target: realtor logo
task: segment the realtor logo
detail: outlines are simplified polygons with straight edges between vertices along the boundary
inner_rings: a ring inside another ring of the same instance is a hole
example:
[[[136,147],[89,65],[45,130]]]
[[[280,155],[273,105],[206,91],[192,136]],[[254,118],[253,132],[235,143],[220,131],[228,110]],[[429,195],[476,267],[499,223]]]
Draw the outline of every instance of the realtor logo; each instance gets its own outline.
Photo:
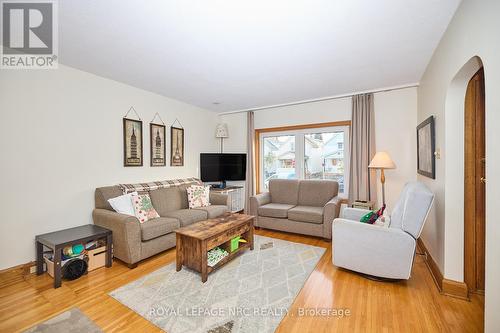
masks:
[[[1,63],[0,68],[23,69],[29,69],[33,68],[42,69],[57,68],[57,6],[55,2],[51,1],[37,1],[29,2],[7,1],[1,1],[2,34],[2,42]]]

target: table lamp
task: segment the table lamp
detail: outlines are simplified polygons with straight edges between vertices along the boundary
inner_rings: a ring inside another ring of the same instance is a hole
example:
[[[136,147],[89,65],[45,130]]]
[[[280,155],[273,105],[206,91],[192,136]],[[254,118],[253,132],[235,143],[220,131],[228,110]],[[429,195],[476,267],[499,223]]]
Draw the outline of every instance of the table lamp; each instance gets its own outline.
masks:
[[[382,199],[384,206],[385,204],[385,177],[384,170],[387,169],[394,169],[397,167],[396,166],[392,160],[387,152],[381,151],[382,152],[377,152],[371,161],[368,167],[372,169],[380,169],[381,171],[382,194]]]

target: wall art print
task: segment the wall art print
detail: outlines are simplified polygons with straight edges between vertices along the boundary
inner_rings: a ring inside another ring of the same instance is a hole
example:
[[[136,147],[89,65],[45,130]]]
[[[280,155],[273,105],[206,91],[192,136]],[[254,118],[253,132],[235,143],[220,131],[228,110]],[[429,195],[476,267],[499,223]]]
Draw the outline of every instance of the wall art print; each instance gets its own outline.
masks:
[[[171,126],[171,155],[170,157],[171,161],[170,166],[184,166],[184,130],[185,129]]]
[[[143,166],[143,142],[142,121],[133,119],[123,118],[123,131],[124,153],[124,166],[126,167]]]
[[[430,178],[435,179],[435,129],[434,118],[435,117],[431,116],[418,125],[417,130],[417,172],[422,175]]]
[[[150,123],[150,163],[151,167],[166,166],[166,126],[158,124]]]

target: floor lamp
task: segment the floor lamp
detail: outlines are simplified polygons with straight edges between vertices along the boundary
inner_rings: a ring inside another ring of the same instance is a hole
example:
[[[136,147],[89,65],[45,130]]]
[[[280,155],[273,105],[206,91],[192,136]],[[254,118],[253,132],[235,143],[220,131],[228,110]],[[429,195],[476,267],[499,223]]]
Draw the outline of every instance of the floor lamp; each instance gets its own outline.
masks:
[[[381,171],[382,194],[382,198],[383,204],[384,206],[386,204],[385,199],[385,177],[384,170],[387,169],[395,169],[396,167],[395,163],[392,160],[387,152],[381,151],[382,152],[377,152],[371,161],[368,167],[371,169],[380,169]]]

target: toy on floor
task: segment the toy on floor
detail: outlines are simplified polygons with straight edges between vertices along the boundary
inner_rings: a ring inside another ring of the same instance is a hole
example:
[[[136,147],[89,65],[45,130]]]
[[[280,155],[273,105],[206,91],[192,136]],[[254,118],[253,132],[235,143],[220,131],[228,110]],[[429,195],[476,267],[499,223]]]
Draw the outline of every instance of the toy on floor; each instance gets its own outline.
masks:
[[[83,245],[81,244],[76,244],[76,245],[64,247],[63,250],[63,259],[67,259],[81,255],[82,253],[85,249]]]
[[[207,262],[208,266],[213,267],[221,260],[225,257],[229,255],[229,253],[225,250],[219,247],[216,247],[207,252]]]

